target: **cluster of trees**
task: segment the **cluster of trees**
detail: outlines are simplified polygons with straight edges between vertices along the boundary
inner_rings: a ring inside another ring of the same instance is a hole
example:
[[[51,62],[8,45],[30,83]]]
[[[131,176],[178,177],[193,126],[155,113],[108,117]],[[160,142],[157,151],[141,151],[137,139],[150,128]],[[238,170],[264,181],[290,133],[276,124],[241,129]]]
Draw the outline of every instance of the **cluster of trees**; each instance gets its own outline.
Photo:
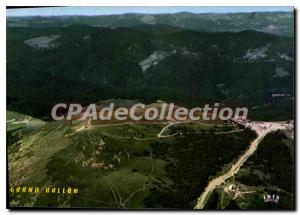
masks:
[[[292,141],[291,139],[287,138],[285,134],[279,131],[277,131],[267,135],[262,141],[258,147],[256,153],[251,156],[249,160],[245,164],[245,168],[250,169],[250,175],[245,176],[241,173],[236,179],[240,181],[245,184],[254,186],[263,185],[268,186],[272,185],[280,188],[288,192],[292,193],[294,188],[293,184],[294,182],[294,157],[292,151],[289,147],[293,147],[293,144],[288,144],[286,143]],[[258,170],[268,177],[257,177],[254,172]]]
[[[293,85],[293,63],[279,58],[277,52],[284,52],[289,56],[293,56],[291,52],[293,41],[289,38],[275,36],[253,31],[245,31],[237,33],[205,33],[174,29],[169,26],[154,25],[148,30],[141,28],[99,28],[81,25],[74,25],[63,28],[9,28],[7,35],[7,95],[12,99],[21,101],[21,104],[17,102],[10,103],[9,108],[35,116],[49,116],[48,104],[53,103],[69,102],[85,104],[109,98],[123,98],[154,101],[160,99],[192,106],[221,101],[229,105],[257,106],[269,102],[270,89],[277,89],[276,93],[289,93],[292,97]],[[57,41],[57,47],[52,49],[35,51],[24,44],[24,40],[49,34],[62,35]],[[268,58],[276,59],[272,62],[267,60],[250,63],[242,58],[248,50],[264,46],[271,42]],[[176,54],[166,58],[143,73],[139,63],[158,50],[172,51],[176,49]],[[278,65],[292,74],[280,78],[274,78],[274,72]],[[184,50],[188,50],[190,54],[183,54]],[[275,113],[280,109],[272,109]],[[88,39],[82,39],[89,35]],[[290,116],[293,111],[289,110]]]
[[[150,195],[144,199],[145,207],[156,208],[172,208],[191,209],[195,204],[197,199],[209,181],[209,177],[216,175],[218,171],[221,171],[224,164],[230,163],[233,159],[238,157],[249,145],[250,141],[256,137],[256,133],[247,128],[245,131],[234,134],[194,134],[184,135],[170,140],[164,139],[152,144],[152,151],[155,157],[167,161],[167,164],[165,168],[168,177],[173,183],[170,185],[163,181],[158,182],[158,184],[152,187]]]

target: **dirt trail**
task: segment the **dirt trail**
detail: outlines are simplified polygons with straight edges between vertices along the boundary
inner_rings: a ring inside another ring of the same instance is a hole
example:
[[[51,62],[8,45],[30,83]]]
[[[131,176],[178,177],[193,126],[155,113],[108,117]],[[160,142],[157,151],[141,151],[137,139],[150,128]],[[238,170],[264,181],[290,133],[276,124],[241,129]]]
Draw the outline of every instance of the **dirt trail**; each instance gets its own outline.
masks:
[[[173,125],[176,124],[180,123],[178,122],[172,122],[170,123],[164,127],[162,129],[157,135],[158,138],[162,138],[172,136],[174,136],[174,134],[170,135],[163,135],[163,134],[165,131],[167,129]]]
[[[250,156],[254,153],[257,148],[258,145],[265,135],[270,132],[276,130],[281,129],[285,129],[289,126],[283,122],[253,122],[248,126],[252,129],[257,132],[257,138],[250,143],[250,147],[245,152],[231,168],[229,171],[222,175],[210,181],[204,191],[200,196],[197,201],[197,203],[194,208],[195,209],[203,209],[204,206],[209,195],[216,187],[221,185],[221,184],[225,183],[225,181],[233,176],[238,172],[240,168]]]

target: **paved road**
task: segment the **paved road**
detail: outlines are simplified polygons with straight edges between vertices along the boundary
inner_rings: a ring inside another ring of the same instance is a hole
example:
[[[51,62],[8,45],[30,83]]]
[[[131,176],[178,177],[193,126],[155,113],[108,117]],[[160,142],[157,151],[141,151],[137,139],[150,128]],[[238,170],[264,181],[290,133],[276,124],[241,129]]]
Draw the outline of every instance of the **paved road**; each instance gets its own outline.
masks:
[[[194,208],[195,209],[203,209],[204,206],[209,195],[216,187],[221,185],[221,184],[225,183],[225,181],[233,176],[238,172],[240,168],[250,156],[254,153],[257,148],[258,145],[265,135],[270,132],[275,130],[282,129],[287,129],[288,126],[289,125],[283,122],[253,122],[248,126],[252,129],[257,132],[257,138],[251,142],[250,147],[245,152],[231,168],[229,171],[222,175],[210,181],[204,191],[200,196],[198,199],[197,203]]]

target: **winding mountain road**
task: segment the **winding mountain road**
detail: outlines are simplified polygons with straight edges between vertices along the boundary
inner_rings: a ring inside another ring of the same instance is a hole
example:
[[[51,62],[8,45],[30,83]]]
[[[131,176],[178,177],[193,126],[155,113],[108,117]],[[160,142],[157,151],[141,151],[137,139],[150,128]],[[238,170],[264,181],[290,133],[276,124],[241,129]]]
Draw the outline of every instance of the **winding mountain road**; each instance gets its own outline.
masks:
[[[280,129],[287,129],[289,125],[284,122],[252,122],[249,126],[252,130],[256,131],[257,135],[257,138],[251,142],[250,146],[245,152],[238,160],[230,169],[229,171],[222,175],[210,181],[204,191],[200,196],[197,201],[197,203],[194,208],[195,209],[203,209],[205,205],[206,201],[209,196],[210,193],[217,187],[224,183],[228,179],[235,175],[240,169],[240,168],[250,156],[254,153],[257,148],[258,145],[266,134],[272,131]]]

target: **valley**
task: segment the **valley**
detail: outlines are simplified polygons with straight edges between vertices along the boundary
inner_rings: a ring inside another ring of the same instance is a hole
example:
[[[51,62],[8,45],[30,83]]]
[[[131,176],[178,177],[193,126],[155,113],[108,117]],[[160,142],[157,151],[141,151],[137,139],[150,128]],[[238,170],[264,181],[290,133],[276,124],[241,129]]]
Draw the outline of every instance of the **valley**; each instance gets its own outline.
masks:
[[[26,9],[7,9],[6,30],[6,103],[6,136],[8,181],[8,206],[14,208],[146,209],[179,210],[295,210],[295,136],[294,132],[295,102],[295,62],[294,13],[293,8],[287,8],[283,11],[264,11],[265,7],[253,12],[207,13],[193,12],[195,8],[184,7],[181,12],[159,13],[134,13],[87,15],[21,15],[13,16],[10,11],[18,12]],[[86,7],[52,7],[48,10],[80,10]],[[101,7],[88,7],[92,10],[101,11]],[[130,107],[141,104],[133,110],[132,119]],[[29,10],[44,10],[44,7]]]

